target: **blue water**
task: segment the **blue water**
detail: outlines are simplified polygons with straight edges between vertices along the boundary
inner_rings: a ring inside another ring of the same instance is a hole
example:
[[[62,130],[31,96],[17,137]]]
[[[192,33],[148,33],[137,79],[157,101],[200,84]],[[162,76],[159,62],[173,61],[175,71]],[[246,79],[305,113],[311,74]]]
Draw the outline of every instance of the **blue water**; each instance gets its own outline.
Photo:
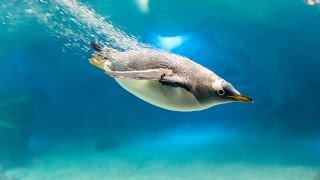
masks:
[[[219,179],[303,179],[320,180],[320,123],[319,119],[320,57],[320,5],[311,6],[301,0],[264,1],[242,0],[199,1],[141,0],[106,1],[98,0],[75,1],[61,0],[17,1],[1,0],[0,6],[0,179],[87,179],[190,179],[194,180]],[[158,48],[188,57],[212,70],[233,84],[239,91],[255,99],[253,104],[234,103],[216,106],[204,111],[185,113],[164,110],[140,100],[123,89],[111,78],[87,62],[92,53],[89,43],[93,39],[119,50],[138,49],[142,47]]]

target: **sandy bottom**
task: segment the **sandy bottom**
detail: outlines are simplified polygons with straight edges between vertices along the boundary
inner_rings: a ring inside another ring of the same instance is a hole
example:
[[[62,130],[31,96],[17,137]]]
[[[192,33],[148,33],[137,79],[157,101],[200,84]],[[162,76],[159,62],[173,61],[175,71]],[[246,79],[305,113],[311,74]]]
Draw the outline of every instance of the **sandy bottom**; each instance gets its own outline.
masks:
[[[225,161],[215,160],[214,156],[219,154],[214,150],[207,147],[203,149],[198,147],[188,148],[184,146],[177,147],[167,145],[165,149],[161,143],[151,145],[140,143],[141,144],[126,145],[103,151],[97,151],[96,149],[81,145],[70,145],[53,149],[49,152],[43,153],[34,157],[23,166],[8,170],[4,173],[8,177],[14,177],[20,180],[120,180],[218,180],[271,180],[320,180],[320,168],[313,166],[288,165],[279,163],[267,163],[261,164],[250,161],[232,160]]]

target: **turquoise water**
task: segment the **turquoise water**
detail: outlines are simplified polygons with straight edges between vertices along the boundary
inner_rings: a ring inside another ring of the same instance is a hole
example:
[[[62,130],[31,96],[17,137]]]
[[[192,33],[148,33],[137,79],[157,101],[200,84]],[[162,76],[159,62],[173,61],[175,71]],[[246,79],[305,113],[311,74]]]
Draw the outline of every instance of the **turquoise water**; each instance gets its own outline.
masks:
[[[319,44],[320,40],[320,12],[318,4],[298,0],[268,1],[239,0],[201,1],[140,0],[108,1],[96,0],[79,1],[67,0],[37,0],[31,1],[1,0],[0,8],[0,179],[39,180],[46,179],[50,180],[125,179],[198,180],[227,179],[279,179],[320,180],[320,124],[318,115],[320,97],[318,93],[320,78],[318,71],[320,64]],[[119,50],[133,50],[145,47],[162,49],[188,57],[212,70],[230,82],[241,91],[254,99],[254,104],[233,103],[214,107],[204,111],[185,113],[163,110],[138,99],[124,90],[112,79],[88,63],[92,50],[88,44],[94,40]]]

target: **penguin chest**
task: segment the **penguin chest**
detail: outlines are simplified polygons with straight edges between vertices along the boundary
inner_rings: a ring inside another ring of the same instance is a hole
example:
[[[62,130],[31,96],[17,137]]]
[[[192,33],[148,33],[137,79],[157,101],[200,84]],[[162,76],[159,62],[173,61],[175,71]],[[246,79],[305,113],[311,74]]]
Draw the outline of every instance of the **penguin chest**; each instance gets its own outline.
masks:
[[[183,88],[179,87],[175,87],[168,85],[164,85],[157,81],[145,80],[141,80],[121,79],[115,78],[116,81],[125,89],[134,95],[143,100],[149,103],[162,108],[175,111],[196,111],[206,109],[203,105],[202,106],[192,93]]]

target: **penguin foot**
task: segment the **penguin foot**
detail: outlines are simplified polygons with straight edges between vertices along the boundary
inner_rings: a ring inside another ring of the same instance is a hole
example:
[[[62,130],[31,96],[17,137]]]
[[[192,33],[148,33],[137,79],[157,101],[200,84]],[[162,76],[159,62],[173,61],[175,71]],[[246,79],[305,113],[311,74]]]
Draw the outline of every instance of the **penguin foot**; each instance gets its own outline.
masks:
[[[101,56],[94,54],[90,60],[89,58],[89,62],[95,66],[99,68],[104,69],[104,63],[105,61]]]

